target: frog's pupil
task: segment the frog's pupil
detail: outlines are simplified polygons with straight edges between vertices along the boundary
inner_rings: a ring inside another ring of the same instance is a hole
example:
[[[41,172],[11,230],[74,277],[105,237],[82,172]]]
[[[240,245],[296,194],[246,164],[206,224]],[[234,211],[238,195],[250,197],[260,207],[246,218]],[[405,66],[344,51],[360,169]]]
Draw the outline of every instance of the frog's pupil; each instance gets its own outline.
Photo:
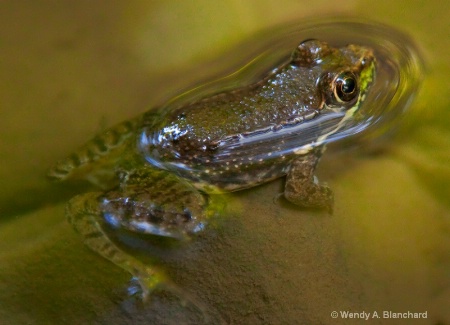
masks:
[[[351,72],[345,72],[340,74],[336,80],[334,91],[334,95],[337,100],[341,102],[349,102],[355,98],[358,94],[358,88],[357,81],[355,75]]]
[[[343,80],[342,87],[342,91],[344,94],[348,94],[352,93],[355,89],[356,84],[354,79],[352,78],[346,78]]]

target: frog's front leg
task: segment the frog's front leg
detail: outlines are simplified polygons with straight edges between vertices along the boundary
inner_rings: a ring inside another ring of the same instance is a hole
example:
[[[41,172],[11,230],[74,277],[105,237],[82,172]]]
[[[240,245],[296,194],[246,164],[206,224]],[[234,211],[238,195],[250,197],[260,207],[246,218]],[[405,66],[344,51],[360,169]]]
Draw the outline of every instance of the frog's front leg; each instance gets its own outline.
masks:
[[[147,265],[129,255],[117,247],[115,243],[110,240],[104,229],[106,224],[116,228],[124,228],[136,232],[180,238],[196,232],[203,228],[207,214],[207,199],[188,183],[165,171],[155,170],[151,168],[142,168],[136,171],[121,173],[121,187],[104,194],[96,192],[80,195],[74,198],[67,204],[66,211],[67,217],[74,227],[84,238],[85,244],[93,250],[130,273],[140,282],[144,300],[158,285],[163,285],[167,288],[168,282],[164,280],[164,276],[151,265]],[[173,285],[169,287],[170,291],[174,289]]]
[[[291,164],[290,169],[287,175],[286,180],[284,195],[286,199],[295,204],[303,207],[312,208],[326,208],[331,212],[333,207],[334,197],[332,191],[328,186],[318,184],[317,178],[314,175],[315,168],[319,160],[323,150],[319,148],[305,155],[295,158]]]

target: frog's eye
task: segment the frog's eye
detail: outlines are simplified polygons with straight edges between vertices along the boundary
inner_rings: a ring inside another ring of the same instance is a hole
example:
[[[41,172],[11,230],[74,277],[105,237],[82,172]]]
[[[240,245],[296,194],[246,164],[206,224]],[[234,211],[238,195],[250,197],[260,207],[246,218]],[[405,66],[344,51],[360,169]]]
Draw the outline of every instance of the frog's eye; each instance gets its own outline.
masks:
[[[334,81],[333,93],[336,101],[342,103],[346,103],[354,99],[358,94],[358,88],[357,79],[355,75],[351,72],[344,72],[339,74]]]

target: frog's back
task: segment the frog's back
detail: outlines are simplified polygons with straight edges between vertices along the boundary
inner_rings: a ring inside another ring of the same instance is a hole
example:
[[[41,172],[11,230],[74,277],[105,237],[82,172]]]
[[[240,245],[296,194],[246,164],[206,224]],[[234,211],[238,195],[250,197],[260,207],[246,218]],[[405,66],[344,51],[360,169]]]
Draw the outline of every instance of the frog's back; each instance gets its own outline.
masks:
[[[208,183],[229,190],[253,186],[252,178],[271,179],[284,175],[286,170],[280,167],[281,162],[287,163],[283,156],[279,162],[268,162],[267,155],[257,158],[257,151],[265,150],[266,154],[279,150],[277,141],[257,143],[245,146],[245,139],[254,140],[258,134],[269,135],[288,123],[297,124],[317,115],[322,104],[320,94],[311,94],[310,84],[314,82],[320,72],[309,69],[302,70],[290,64],[286,64],[274,71],[263,80],[255,84],[211,96],[178,109],[155,125],[154,115],[150,113],[145,119],[139,146],[149,162],[161,168],[175,169],[178,174],[202,183]],[[238,172],[240,168],[254,171],[258,175],[251,175]],[[267,162],[267,167],[255,167],[258,163],[263,165]]]
[[[296,154],[304,154],[313,149],[313,145],[321,134],[328,134],[338,129],[339,122],[351,107],[356,107],[362,97],[356,87],[350,100],[335,99],[337,85],[343,72],[355,83],[361,71],[369,68],[373,61],[371,51],[362,47],[350,46],[338,49],[330,48],[326,43],[310,40],[299,45],[288,62],[271,72],[260,82],[231,91],[222,92],[176,109],[155,123],[153,113],[145,117],[138,141],[139,148],[148,162],[158,167],[172,170],[183,176],[202,183],[212,183],[222,188],[235,189],[252,186],[254,182],[246,184],[251,179],[260,183],[284,175],[289,164]],[[325,120],[321,113],[325,108],[328,114]]]

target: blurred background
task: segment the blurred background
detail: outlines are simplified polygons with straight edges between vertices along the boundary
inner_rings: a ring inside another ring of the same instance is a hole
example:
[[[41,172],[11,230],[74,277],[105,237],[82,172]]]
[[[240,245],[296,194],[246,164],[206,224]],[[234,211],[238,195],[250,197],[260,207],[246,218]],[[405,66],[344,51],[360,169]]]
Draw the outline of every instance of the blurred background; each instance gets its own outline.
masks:
[[[450,189],[449,38],[448,18],[450,10],[449,1],[374,1],[358,0],[341,2],[280,0],[172,1],[20,1],[2,0],[0,4],[0,297],[0,324],[186,324],[202,322],[196,310],[180,307],[175,298],[165,294],[155,297],[150,306],[136,310],[122,303],[121,292],[129,275],[89,251],[64,219],[64,203],[82,187],[62,187],[48,183],[44,175],[50,167],[102,129],[154,107],[214,74],[209,63],[257,32],[281,25],[324,16],[345,15],[388,24],[413,36],[423,53],[427,68],[424,83],[413,105],[394,136],[375,152],[353,151],[349,154],[325,156],[319,168],[319,175],[330,184],[336,195],[335,213],[332,217],[272,203],[281,188],[281,181],[229,196],[228,216],[214,237],[203,238],[177,253],[171,252],[165,266],[171,278],[208,307],[212,323],[255,324],[347,324],[348,320],[330,318],[333,310],[367,311],[428,312],[425,320],[397,320],[396,324],[450,324],[448,305],[450,298],[450,257],[449,226]],[[383,320],[371,319],[373,323],[384,324]]]

